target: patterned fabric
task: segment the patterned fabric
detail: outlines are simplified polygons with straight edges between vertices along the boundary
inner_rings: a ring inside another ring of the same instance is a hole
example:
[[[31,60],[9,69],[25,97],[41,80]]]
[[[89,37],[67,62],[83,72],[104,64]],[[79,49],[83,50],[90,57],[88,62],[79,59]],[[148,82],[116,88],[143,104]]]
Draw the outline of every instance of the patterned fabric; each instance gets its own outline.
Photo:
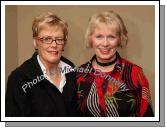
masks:
[[[79,110],[81,116],[93,116],[98,117],[102,116],[106,117],[110,117],[137,116],[154,116],[150,105],[150,100],[149,85],[147,80],[145,76],[140,67],[120,57],[120,56],[117,52],[117,61],[113,71],[109,72],[102,72],[99,70],[93,68],[92,66],[92,62],[94,59],[94,57],[88,62],[77,69],[77,96],[76,96],[78,107],[78,112]]]

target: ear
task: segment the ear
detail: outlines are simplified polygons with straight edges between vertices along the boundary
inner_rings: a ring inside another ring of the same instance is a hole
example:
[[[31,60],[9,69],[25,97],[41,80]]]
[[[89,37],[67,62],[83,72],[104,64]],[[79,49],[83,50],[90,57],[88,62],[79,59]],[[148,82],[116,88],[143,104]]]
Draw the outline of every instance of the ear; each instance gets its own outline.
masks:
[[[33,39],[33,44],[35,49],[37,49],[37,46],[36,39]]]

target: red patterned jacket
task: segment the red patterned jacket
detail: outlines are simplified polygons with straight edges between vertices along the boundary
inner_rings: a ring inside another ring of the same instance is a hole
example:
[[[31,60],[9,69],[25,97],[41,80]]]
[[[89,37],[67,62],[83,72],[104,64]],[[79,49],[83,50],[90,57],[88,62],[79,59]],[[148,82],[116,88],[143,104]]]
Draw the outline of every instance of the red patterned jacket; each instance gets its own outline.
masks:
[[[99,70],[93,68],[92,65],[92,60],[93,62],[95,56],[88,62],[87,63],[80,66],[77,70],[77,77],[76,75],[77,81],[77,95],[76,97],[78,106],[78,110],[81,116],[105,116],[112,117],[143,116],[154,116],[152,109],[150,105],[150,100],[149,85],[147,80],[141,68],[138,66],[120,57],[120,56],[117,52],[117,59],[116,64],[113,71],[104,73]]]

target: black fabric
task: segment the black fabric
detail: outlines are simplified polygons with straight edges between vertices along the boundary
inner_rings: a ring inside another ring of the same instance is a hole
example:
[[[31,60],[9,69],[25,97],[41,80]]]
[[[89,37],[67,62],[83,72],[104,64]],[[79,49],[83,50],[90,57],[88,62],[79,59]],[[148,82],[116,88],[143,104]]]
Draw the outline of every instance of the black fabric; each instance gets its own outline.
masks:
[[[149,105],[144,115],[144,117],[154,117],[154,115],[151,105]]]
[[[63,89],[63,93],[62,93],[52,84],[47,80],[44,78],[45,79],[40,78],[43,74],[37,60],[37,54],[35,53],[29,60],[25,61],[22,65],[12,72],[8,79],[7,86],[6,96],[5,101],[5,117],[30,116],[28,117],[37,116],[46,117],[50,116],[57,117],[61,116],[65,117],[70,116],[76,116],[75,108],[75,104],[76,104],[73,98],[76,91],[75,86],[74,80],[75,78],[75,74],[71,72],[71,73],[66,74],[66,83]],[[68,59],[63,57],[64,61]],[[64,62],[67,63],[68,65],[68,62]]]
[[[66,58],[62,56],[61,57],[61,61],[62,61],[70,65],[70,66],[74,68],[75,66],[71,61]]]
[[[95,57],[96,63],[99,65],[104,67],[107,66],[114,65],[112,64],[116,63],[117,59],[117,55],[114,60],[110,62],[104,63],[99,62],[97,59],[97,57]]]

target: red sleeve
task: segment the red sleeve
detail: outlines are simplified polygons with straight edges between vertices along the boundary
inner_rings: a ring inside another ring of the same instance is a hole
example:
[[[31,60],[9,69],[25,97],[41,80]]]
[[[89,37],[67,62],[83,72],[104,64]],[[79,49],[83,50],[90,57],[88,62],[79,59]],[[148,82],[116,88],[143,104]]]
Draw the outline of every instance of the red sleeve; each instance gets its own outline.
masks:
[[[148,81],[143,72],[142,69],[138,72],[137,76],[137,80],[140,85],[141,85],[142,89],[141,95],[142,93],[141,98],[140,112],[140,116],[144,116],[144,115],[146,112],[150,102],[150,96],[149,85]]]

